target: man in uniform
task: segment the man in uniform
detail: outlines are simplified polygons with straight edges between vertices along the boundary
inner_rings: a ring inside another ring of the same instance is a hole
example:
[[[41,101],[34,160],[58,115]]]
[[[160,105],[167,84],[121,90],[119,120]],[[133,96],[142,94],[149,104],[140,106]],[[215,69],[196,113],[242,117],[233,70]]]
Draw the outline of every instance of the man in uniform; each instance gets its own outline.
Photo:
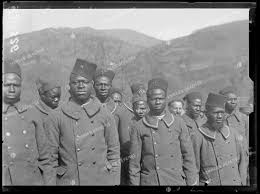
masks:
[[[98,68],[95,74],[94,81],[94,87],[96,94],[97,97],[102,105],[104,111],[105,110],[109,110],[114,116],[116,123],[116,125],[118,132],[120,144],[120,151],[121,161],[125,161],[128,156],[129,158],[129,145],[130,139],[128,125],[129,127],[130,120],[132,117],[122,104],[118,102],[114,102],[112,98],[110,97],[111,93],[111,91],[116,91],[112,87],[112,82],[115,75],[115,73],[111,70],[110,70],[103,68]],[[126,175],[124,170],[123,169],[125,168],[126,162],[122,162],[121,167],[121,179],[120,184],[122,185],[126,185],[127,183]]]
[[[131,90],[133,95],[132,99],[132,103],[134,116],[132,117],[132,121],[138,121],[144,117],[147,112],[148,108],[147,106],[147,102],[145,86],[143,84],[139,83],[136,83],[131,86]]]
[[[197,129],[199,130],[195,130],[196,136],[195,134],[193,139],[192,139],[194,147],[195,156],[200,178],[200,185],[225,185],[234,186],[245,185],[246,183],[245,153],[242,145],[243,137],[237,133],[233,126],[227,126],[225,123],[225,104],[226,100],[225,96],[217,94],[211,93],[208,96],[206,103],[206,110],[207,122]]]
[[[201,117],[202,96],[200,92],[190,92],[192,93],[188,93],[184,98],[186,102],[186,112],[182,117],[186,124],[190,135],[194,134],[194,130],[198,130],[199,127],[206,122],[205,117]]]
[[[113,87],[112,89],[111,87],[110,94],[110,95],[114,102],[118,105],[122,105],[122,95],[121,91],[117,88]]]
[[[38,91],[40,99],[34,104],[37,111],[39,112],[40,116],[42,119],[44,121],[50,112],[58,107],[61,95],[61,87],[59,81],[54,78],[40,78],[36,80],[36,84]]]
[[[93,79],[97,65],[81,59],[77,59],[70,76],[70,84],[69,82],[71,96],[67,103],[63,105],[57,110],[52,111],[47,118],[44,125],[50,140],[53,167],[55,168],[55,176],[57,173],[56,185],[119,185],[120,169],[120,150],[117,130],[116,128],[114,119],[111,113],[102,111],[101,105],[97,97],[91,96],[93,84]]]
[[[49,179],[51,176],[48,166],[50,165],[50,156],[47,138],[44,131],[41,118],[36,114],[34,109],[28,106],[23,105],[20,101],[22,79],[21,74],[21,70],[19,65],[7,60],[4,63],[3,92],[3,98],[2,123],[3,135],[2,143],[3,155],[2,166],[3,164],[2,175],[3,185],[41,185],[48,184]]]
[[[131,131],[131,137],[130,152],[131,156],[129,163],[129,167],[130,185],[196,185],[198,182],[198,175],[196,172],[196,168],[194,154],[191,141],[188,132],[188,130],[183,120],[179,117],[174,117],[166,108],[166,99],[168,83],[164,80],[160,78],[156,78],[148,81],[147,101],[150,111],[140,120],[133,125]]]
[[[247,159],[247,163],[249,163],[249,120],[248,116],[245,115],[239,111],[238,105],[237,92],[236,88],[232,87],[233,86],[229,86],[219,91],[219,94],[226,96],[227,100],[226,104],[225,105],[226,119],[226,123],[228,126],[232,126],[239,134],[243,136],[243,143],[244,149],[246,152]],[[249,175],[247,181],[249,185]]]
[[[169,111],[176,116],[182,116],[184,113],[184,108],[183,110],[184,104],[184,102],[183,101],[178,99],[173,99],[175,100],[170,101],[168,104]]]

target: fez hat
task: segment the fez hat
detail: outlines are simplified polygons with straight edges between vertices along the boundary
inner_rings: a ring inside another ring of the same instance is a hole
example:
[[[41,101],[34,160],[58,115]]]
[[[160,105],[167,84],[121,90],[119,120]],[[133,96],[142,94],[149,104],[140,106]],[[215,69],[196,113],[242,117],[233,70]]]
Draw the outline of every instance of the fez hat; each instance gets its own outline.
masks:
[[[4,60],[4,68],[3,70],[4,74],[11,73],[13,73],[17,74],[21,79],[21,69],[19,65],[15,62],[11,62],[13,61],[6,59],[8,60]]]
[[[53,78],[43,78],[41,77],[39,78],[35,81],[36,83],[37,88],[40,93],[43,93],[52,89],[55,88],[61,87],[61,86],[60,82],[56,79],[52,77]]]
[[[136,83],[131,86],[131,90],[133,95],[132,99],[132,103],[134,103],[138,101],[145,101],[147,100],[145,86],[143,84],[139,83]]]
[[[223,95],[227,95],[229,93],[237,94],[237,92],[236,88],[232,86],[227,86],[229,87],[226,87],[219,91],[219,94]]]
[[[150,80],[149,79],[148,86],[148,90],[157,89],[161,89],[165,91],[166,92],[167,92],[168,84],[169,83],[165,80],[161,78],[155,78]]]
[[[96,64],[89,62],[85,60],[81,59],[78,58],[75,63],[75,64],[71,73],[71,77],[73,74],[74,76],[77,75],[87,78],[89,80],[93,80],[93,79],[97,66]]]
[[[188,100],[186,101],[191,102],[193,100],[197,99],[201,99],[202,101],[202,96],[200,92],[192,92],[190,93],[189,93],[186,95],[185,96],[183,99],[184,100]]]
[[[218,107],[221,108],[225,109],[226,97],[224,95],[212,93],[209,93],[207,100],[205,104],[208,106]]]
[[[100,69],[97,69],[95,75],[94,79],[95,79],[101,76],[104,76],[108,78],[112,81],[114,79],[115,73],[111,70],[102,68],[98,68]]]

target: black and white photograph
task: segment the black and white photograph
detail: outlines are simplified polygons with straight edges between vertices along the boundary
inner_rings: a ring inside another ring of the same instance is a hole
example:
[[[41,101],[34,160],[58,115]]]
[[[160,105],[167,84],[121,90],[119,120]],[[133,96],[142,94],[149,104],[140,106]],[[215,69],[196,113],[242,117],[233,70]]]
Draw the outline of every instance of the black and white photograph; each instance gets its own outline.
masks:
[[[170,186],[165,190],[170,192],[172,186],[198,186],[202,190],[207,186],[248,186],[256,188],[257,171],[256,154],[256,127],[249,120],[254,112],[254,81],[249,75],[250,68],[254,68],[250,54],[250,7],[232,8],[199,8],[173,8],[105,7],[101,8],[85,7],[38,7],[36,2],[32,8],[6,4],[3,9],[2,105],[2,191],[5,186],[117,186],[119,189],[124,186]]]

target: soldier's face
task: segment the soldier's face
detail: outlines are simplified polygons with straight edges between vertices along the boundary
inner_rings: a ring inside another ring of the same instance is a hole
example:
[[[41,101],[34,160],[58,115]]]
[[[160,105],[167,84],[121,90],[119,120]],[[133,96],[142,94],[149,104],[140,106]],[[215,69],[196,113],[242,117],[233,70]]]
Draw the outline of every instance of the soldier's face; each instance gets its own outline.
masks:
[[[208,122],[213,128],[214,129],[218,129],[222,127],[225,119],[225,112],[224,108],[216,107],[207,107],[206,112],[206,117],[207,115]]]
[[[147,102],[149,107],[152,114],[156,115],[160,115],[164,110],[166,106],[166,92],[164,90],[160,89],[153,89],[149,91],[148,90]]]
[[[120,104],[122,101],[122,96],[118,93],[116,92],[111,95],[111,96],[113,100],[116,104]]]
[[[195,99],[190,102],[188,102],[187,107],[187,113],[194,119],[198,118],[199,117],[201,113],[201,109],[202,103],[201,99]]]
[[[41,98],[44,103],[51,108],[54,109],[58,107],[61,95],[61,89],[62,88],[58,87],[45,92],[45,93],[41,95]]]
[[[169,111],[175,115],[180,115],[178,116],[182,115],[183,111],[183,107],[182,103],[178,101],[174,101],[169,107]]]
[[[70,89],[69,91],[72,96],[76,101],[83,102],[83,103],[89,99],[93,85],[93,81],[86,78],[78,75],[79,76],[73,76],[71,77],[69,85],[70,85]]]
[[[138,101],[133,104],[133,109],[135,116],[139,119],[143,118],[146,113],[148,109],[146,108],[148,108],[146,102],[144,101]]]
[[[232,93],[228,93],[226,96],[227,98],[226,105],[225,105],[228,110],[234,110],[236,107],[238,102],[237,95]]]
[[[12,104],[18,102],[20,100],[21,90],[21,78],[17,75],[13,73],[8,73],[4,75],[3,90],[4,102],[8,104]]]
[[[94,85],[94,87],[96,94],[98,97],[107,98],[109,94],[109,91],[112,85],[111,82],[112,81],[108,78],[103,76],[99,76],[101,77],[96,78]]]

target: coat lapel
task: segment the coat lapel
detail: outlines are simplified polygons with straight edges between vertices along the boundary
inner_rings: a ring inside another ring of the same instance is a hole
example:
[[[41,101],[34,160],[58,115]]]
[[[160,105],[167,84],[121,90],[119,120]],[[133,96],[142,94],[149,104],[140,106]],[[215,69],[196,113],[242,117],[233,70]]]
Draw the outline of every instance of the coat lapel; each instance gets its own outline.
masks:
[[[61,111],[62,109],[63,113],[72,118],[76,120],[79,120],[80,116],[81,108],[81,106],[77,104],[70,99],[69,100],[69,101],[61,106]]]
[[[185,124],[191,128],[193,127],[193,125],[194,121],[185,113],[182,117],[185,121]]]
[[[219,131],[226,140],[228,138],[230,134],[230,130],[228,126],[226,125],[224,125]]]
[[[90,99],[90,102],[84,105],[83,106],[84,109],[88,115],[90,117],[94,116],[98,111],[99,113],[99,111],[101,107],[99,100],[95,97],[94,97]]]
[[[47,115],[51,112],[52,109],[49,107],[43,102],[41,101],[43,100],[38,100],[35,104],[36,108],[43,113]]]
[[[210,130],[208,125],[206,124],[202,125],[200,128],[199,126],[199,131],[204,135],[212,139],[215,139],[216,137],[216,131],[214,131]]]
[[[150,112],[144,116],[142,120],[143,120],[143,123],[149,127],[155,128],[156,129],[158,128],[159,120],[157,117],[151,115]],[[173,124],[174,120],[174,116],[168,111],[167,112],[166,110],[165,115],[162,119],[168,128]]]

